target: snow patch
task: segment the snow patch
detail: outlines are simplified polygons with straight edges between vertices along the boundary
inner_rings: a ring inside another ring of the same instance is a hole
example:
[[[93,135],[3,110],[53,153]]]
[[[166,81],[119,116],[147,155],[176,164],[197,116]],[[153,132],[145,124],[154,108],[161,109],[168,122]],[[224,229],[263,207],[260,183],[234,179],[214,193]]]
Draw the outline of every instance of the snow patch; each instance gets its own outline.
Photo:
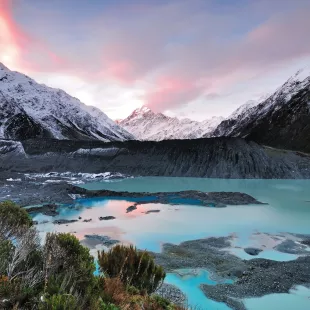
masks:
[[[110,172],[96,173],[84,173],[64,172],[51,172],[47,173],[29,173],[25,174],[26,178],[31,180],[48,179],[43,183],[56,183],[65,181],[69,183],[76,184],[82,184],[86,182],[99,181],[104,181],[112,179],[120,179],[132,177],[130,176],[119,173]]]
[[[6,181],[11,182],[21,182],[21,179],[20,178],[14,179],[12,178],[8,178],[10,179],[6,179]]]
[[[79,194],[68,194],[68,196],[74,200],[83,198],[83,196]]]
[[[119,150],[120,149],[113,147],[115,148],[101,148],[85,149],[81,148],[74,152],[75,154],[88,155],[115,155]]]

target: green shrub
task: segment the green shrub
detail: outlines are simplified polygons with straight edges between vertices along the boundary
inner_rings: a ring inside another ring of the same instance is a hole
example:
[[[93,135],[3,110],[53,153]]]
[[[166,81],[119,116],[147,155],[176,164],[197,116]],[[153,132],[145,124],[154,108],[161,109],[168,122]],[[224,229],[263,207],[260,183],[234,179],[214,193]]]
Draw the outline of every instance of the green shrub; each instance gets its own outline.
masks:
[[[8,277],[4,276],[0,276],[0,309],[15,309],[13,305],[19,305],[19,309],[33,309],[33,305],[36,303],[38,292],[37,290],[28,286],[24,286],[20,278],[16,278],[10,281]]]
[[[1,240],[0,238],[0,275],[1,275],[5,274],[7,270],[8,264],[10,262],[12,254],[14,250],[14,248],[13,243],[9,240]]]
[[[140,294],[140,292],[136,287],[132,286],[127,286],[126,291],[127,289],[127,292],[131,295],[136,295]]]
[[[166,299],[162,297],[157,295],[154,295],[151,297],[161,309],[169,310],[174,309],[174,307],[171,303],[171,302]]]
[[[163,281],[165,277],[165,273],[162,267],[155,264],[153,257],[151,257],[149,253],[138,251],[135,247],[131,246],[116,245],[107,252],[98,252],[98,262],[100,267],[100,271],[104,273],[104,275],[111,278],[115,278],[119,277],[126,286],[133,286],[141,291],[145,291],[148,293],[154,292]]]
[[[10,238],[15,235],[22,235],[25,230],[33,225],[32,219],[26,211],[26,210],[22,208],[13,202],[11,201],[0,202],[0,238],[4,239]]]
[[[45,298],[44,302],[42,302],[39,306],[39,310],[76,310],[81,309],[78,304],[78,300],[72,295],[68,294],[59,294],[55,295],[52,295],[48,297]]]
[[[48,233],[43,246],[37,231],[32,225],[32,221],[26,211],[12,202],[2,202],[0,206],[0,309],[77,310],[113,310],[128,309],[137,310],[141,309],[154,310],[164,309],[171,310],[175,308],[164,300],[147,294],[155,291],[165,278],[165,273],[162,267],[156,265],[149,253],[137,251],[133,246],[128,247],[119,245],[106,252],[98,253],[100,270],[104,273],[105,277],[98,277],[94,275],[95,267],[94,259],[87,248],[81,245],[79,241],[75,236],[65,233]]]
[[[121,309],[117,306],[111,303],[106,303],[102,302],[100,306],[100,310],[119,310]]]
[[[99,297],[98,279],[94,276],[95,266],[94,259],[87,248],[81,245],[78,239],[73,235],[66,233],[58,233],[60,234],[48,233],[46,239],[45,248],[44,252],[46,253],[46,274],[47,280],[45,286],[45,292],[51,295],[68,293],[73,291],[83,297],[83,304],[88,305],[95,299]]]

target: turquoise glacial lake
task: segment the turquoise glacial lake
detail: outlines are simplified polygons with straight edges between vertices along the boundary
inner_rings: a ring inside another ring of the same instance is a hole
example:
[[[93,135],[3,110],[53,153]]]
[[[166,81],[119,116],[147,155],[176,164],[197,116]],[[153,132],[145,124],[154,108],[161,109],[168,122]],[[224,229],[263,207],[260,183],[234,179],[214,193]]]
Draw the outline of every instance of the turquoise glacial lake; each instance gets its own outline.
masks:
[[[91,183],[82,186],[88,189],[104,189],[116,191],[143,192],[171,192],[187,190],[197,190],[207,192],[219,191],[243,192],[248,194],[267,205],[229,206],[225,208],[215,208],[183,204],[177,205],[157,204],[153,203],[138,205],[136,210],[126,214],[126,208],[133,204],[133,199],[116,197],[87,199],[76,199],[76,208],[72,209],[62,206],[59,216],[52,219],[76,219],[80,217],[93,220],[87,223],[80,221],[67,225],[55,225],[50,222],[37,225],[43,236],[48,231],[72,232],[82,241],[85,234],[96,234],[105,235],[123,242],[135,244],[138,248],[160,252],[163,243],[179,243],[183,241],[214,236],[233,236],[233,247],[229,250],[234,254],[244,259],[250,259],[254,258],[244,252],[243,248],[249,246],[264,246],[264,250],[257,257],[283,261],[297,259],[296,255],[281,253],[272,248],[278,243],[270,235],[279,235],[279,240],[288,233],[293,234],[310,234],[310,180],[236,180],[191,178],[147,177],[139,177],[119,180]],[[226,305],[207,299],[199,288],[200,283],[217,284],[211,278],[208,270],[179,270],[166,276],[166,282],[178,286],[187,296],[189,304],[203,310],[225,310],[229,309]],[[248,310],[272,309],[291,310],[310,310],[310,289],[303,287],[296,287],[291,290],[290,294],[273,294],[258,298],[252,298],[243,300]],[[51,221],[50,217],[39,214],[34,219],[40,222],[46,220]],[[99,221],[99,216],[114,216],[116,220],[106,221]],[[145,214],[150,210],[159,210],[161,212]],[[99,245],[93,245],[92,251],[96,252]]]

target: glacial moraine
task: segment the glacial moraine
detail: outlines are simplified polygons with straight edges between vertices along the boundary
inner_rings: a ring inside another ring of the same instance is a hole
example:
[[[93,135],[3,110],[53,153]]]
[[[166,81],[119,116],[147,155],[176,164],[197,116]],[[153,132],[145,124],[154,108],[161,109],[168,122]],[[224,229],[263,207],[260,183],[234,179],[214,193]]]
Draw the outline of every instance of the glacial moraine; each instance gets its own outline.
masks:
[[[296,260],[281,262],[258,258],[249,260],[243,260],[227,251],[231,244],[232,237],[230,237],[209,238],[184,242],[179,245],[164,244],[162,253],[152,253],[157,263],[163,266],[168,271],[186,268],[204,268],[212,272],[212,277],[217,280],[220,284],[214,285],[201,284],[201,288],[207,297],[219,302],[225,302],[231,309],[238,310],[242,310],[246,309],[243,303],[242,299],[252,297],[260,297],[268,294],[277,293],[289,293],[290,289],[297,285],[310,285],[310,252],[305,256],[297,258]],[[286,244],[287,251],[293,250],[296,246],[295,242],[291,241]],[[235,281],[231,284],[220,283],[222,280],[229,278]]]

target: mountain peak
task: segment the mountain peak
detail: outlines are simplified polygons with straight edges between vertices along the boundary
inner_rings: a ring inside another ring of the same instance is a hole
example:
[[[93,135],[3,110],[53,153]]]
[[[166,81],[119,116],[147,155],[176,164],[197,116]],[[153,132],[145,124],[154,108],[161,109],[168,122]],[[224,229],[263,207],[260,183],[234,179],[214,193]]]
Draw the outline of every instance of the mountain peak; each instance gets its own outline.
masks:
[[[0,70],[4,70],[8,71],[9,70],[4,64],[0,62]]]
[[[131,113],[130,116],[118,122],[121,126],[131,133],[137,138],[141,140],[146,140],[155,141],[171,139],[190,139],[202,137],[203,135],[208,133],[218,125],[222,119],[217,117],[201,122],[194,121],[187,118],[183,119],[179,119],[176,117],[171,117],[167,116],[162,113],[156,113],[146,106],[142,106]]]
[[[144,105],[142,106],[141,107],[136,109],[135,111],[142,113],[154,112],[150,109],[150,108]]]
[[[302,81],[307,78],[310,77],[310,66],[308,66],[306,67],[301,69],[297,71],[295,75],[293,77],[294,80]]]
[[[123,120],[128,120],[140,118],[146,117],[148,115],[152,116],[156,114],[151,110],[151,109],[144,105],[136,109],[126,118]]]

